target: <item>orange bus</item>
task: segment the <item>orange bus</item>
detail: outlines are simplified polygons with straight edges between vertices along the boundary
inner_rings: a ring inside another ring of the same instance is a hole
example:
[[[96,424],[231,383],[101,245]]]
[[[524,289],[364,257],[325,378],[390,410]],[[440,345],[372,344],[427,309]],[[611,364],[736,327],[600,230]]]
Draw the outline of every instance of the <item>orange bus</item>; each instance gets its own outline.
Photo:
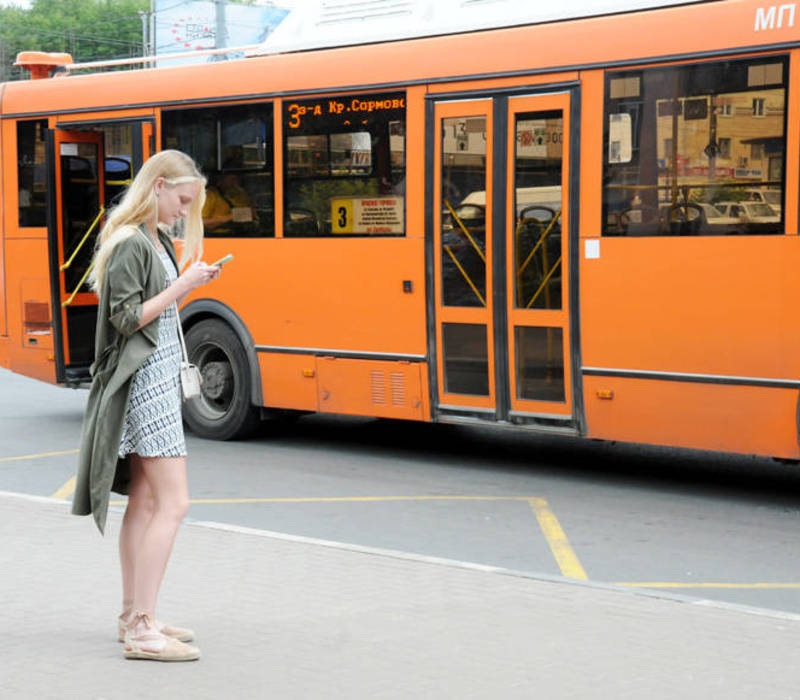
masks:
[[[69,56],[22,56],[38,79],[0,85],[0,291],[0,365],[19,373],[67,386],[86,384],[92,359],[96,300],[83,282],[101,217],[145,158],[164,147],[190,152],[210,178],[209,196],[225,215],[207,229],[205,260],[235,254],[218,282],[189,299],[181,313],[191,354],[204,375],[203,398],[186,405],[185,421],[199,435],[225,439],[244,434],[272,411],[314,412],[507,426],[562,434],[798,459],[800,372],[798,172],[800,161],[800,22],[795,3],[770,4],[765,0],[721,0],[595,17],[272,55],[191,66],[60,76],[49,70]]]

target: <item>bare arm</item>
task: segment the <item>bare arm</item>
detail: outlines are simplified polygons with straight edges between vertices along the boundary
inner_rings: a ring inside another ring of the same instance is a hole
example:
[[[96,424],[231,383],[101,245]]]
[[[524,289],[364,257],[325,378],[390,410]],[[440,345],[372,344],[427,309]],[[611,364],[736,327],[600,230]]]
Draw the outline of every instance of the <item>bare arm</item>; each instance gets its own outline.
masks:
[[[163,311],[176,302],[180,305],[186,297],[192,290],[217,278],[221,271],[219,267],[208,265],[202,262],[193,264],[174,282],[159,294],[143,302],[140,323],[137,330],[147,325],[161,315]]]

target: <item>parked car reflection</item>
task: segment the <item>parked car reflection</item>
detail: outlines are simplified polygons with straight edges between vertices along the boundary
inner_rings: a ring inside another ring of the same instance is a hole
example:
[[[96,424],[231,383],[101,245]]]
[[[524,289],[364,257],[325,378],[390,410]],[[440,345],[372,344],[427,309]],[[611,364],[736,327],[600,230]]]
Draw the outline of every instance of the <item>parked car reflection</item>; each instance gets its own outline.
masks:
[[[674,204],[662,204],[658,208],[645,206],[635,207],[624,210],[616,216],[614,224],[619,233],[630,235],[671,235],[675,236],[696,235],[732,235],[746,232],[747,222],[740,217],[731,215],[728,211],[708,202],[694,202],[686,203],[681,202]]]
[[[780,217],[773,209],[770,205],[764,202],[750,201],[741,201],[739,202],[719,202],[715,204],[716,208],[721,211],[725,215],[736,219],[745,223],[770,224],[780,222]]]

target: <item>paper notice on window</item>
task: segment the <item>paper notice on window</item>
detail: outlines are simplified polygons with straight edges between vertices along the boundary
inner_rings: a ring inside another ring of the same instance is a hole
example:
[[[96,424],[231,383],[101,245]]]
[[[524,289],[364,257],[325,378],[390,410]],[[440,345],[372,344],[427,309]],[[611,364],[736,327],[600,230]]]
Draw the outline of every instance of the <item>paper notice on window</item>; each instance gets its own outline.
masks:
[[[249,207],[235,207],[231,209],[232,220],[233,222],[242,223],[248,223],[253,221],[252,209]]]
[[[337,198],[331,200],[331,211],[332,233],[337,234],[404,234],[404,198],[392,196]]]

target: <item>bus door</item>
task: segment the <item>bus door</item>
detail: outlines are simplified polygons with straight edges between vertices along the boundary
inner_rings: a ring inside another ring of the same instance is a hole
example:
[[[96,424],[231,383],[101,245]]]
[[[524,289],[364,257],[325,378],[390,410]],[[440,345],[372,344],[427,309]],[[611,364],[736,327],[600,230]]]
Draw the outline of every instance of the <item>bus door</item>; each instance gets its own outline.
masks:
[[[78,381],[88,378],[88,369],[93,359],[93,347],[97,299],[88,287],[87,278],[93,254],[95,237],[101,226],[105,200],[104,134],[93,130],[73,131],[55,129],[55,168],[56,240],[52,252],[56,254],[58,278],[58,292],[56,296],[60,309],[60,352],[57,356],[60,381]]]
[[[440,102],[435,104],[436,137],[433,196],[435,332],[438,402],[438,412],[463,414],[494,420],[496,411],[494,336],[493,260],[492,139],[493,105],[491,99],[471,101]]]
[[[568,418],[573,414],[569,301],[569,190],[569,95],[565,93],[545,96],[509,98],[507,113],[506,226],[506,293],[507,325],[505,329],[508,375],[508,419],[512,422],[531,422],[559,426],[559,419]]]
[[[98,234],[104,222],[104,213],[118,202],[140,166],[154,153],[154,119],[149,114],[93,122],[83,121],[56,125],[54,132],[52,189],[55,193],[54,219],[50,224],[51,270],[56,308],[56,353],[57,381],[78,384],[89,379],[89,368],[94,359],[94,340],[98,297],[90,291],[87,280]]]
[[[519,97],[497,96],[481,100],[442,101],[434,103],[434,172],[432,189],[434,278],[431,290],[435,321],[430,340],[435,349],[435,413],[439,418],[458,417],[536,425],[557,430],[574,429],[571,362],[569,291],[569,93]]]

